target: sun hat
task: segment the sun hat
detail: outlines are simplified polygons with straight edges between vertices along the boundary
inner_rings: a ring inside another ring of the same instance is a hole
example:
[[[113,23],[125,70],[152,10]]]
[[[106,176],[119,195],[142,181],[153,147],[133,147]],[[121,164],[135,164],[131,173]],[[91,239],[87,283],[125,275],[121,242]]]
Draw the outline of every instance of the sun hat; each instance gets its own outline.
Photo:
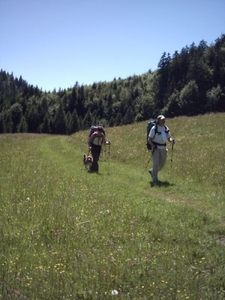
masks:
[[[165,119],[165,116],[163,115],[159,115],[157,118],[157,120],[161,120]]]

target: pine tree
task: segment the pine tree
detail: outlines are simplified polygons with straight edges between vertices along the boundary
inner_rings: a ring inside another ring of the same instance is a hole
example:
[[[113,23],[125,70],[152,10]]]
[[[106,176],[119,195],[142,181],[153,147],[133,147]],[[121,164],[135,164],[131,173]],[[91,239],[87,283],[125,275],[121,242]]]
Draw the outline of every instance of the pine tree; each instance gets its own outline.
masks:
[[[0,115],[0,133],[5,133],[5,126],[4,119],[3,115]]]
[[[37,133],[37,130],[39,125],[39,121],[38,112],[37,108],[33,105],[30,109],[28,113],[27,120],[28,128],[28,132]]]
[[[71,130],[71,133],[75,133],[75,132],[79,131],[80,127],[79,124],[79,120],[78,115],[75,109],[72,114],[71,123],[71,128],[70,126]]]
[[[44,133],[51,133],[50,120],[49,114],[47,113],[44,118],[44,120],[40,129],[41,132]]]
[[[18,126],[17,132],[24,133],[26,133],[28,128],[28,126],[26,120],[24,116],[22,116],[20,122]]]
[[[57,134],[66,134],[66,120],[65,111],[64,113],[62,102],[60,102],[59,106],[56,112],[54,119],[54,133]]]

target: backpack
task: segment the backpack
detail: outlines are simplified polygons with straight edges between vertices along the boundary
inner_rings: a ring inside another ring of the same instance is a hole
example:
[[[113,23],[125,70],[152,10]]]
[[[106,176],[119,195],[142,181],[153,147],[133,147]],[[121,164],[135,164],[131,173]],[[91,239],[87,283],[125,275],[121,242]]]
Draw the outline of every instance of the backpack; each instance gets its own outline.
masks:
[[[148,150],[151,150],[151,146],[148,141],[148,137],[151,129],[153,126],[156,126],[155,130],[155,134],[153,138],[153,140],[155,136],[158,131],[157,130],[157,120],[152,120],[148,122],[147,125],[147,135],[146,137],[147,141],[146,145]],[[165,132],[168,133],[168,127],[164,125],[165,129]]]
[[[147,141],[146,145],[148,150],[151,150],[151,146],[148,141],[148,136],[152,127],[156,125],[156,120],[152,120],[148,122],[147,125],[147,132],[146,141]],[[156,130],[155,135],[157,131],[157,127]]]
[[[103,134],[105,135],[105,131],[103,127],[99,125],[92,125],[90,128],[89,135],[89,139],[91,135],[95,132],[97,132],[99,127],[103,128],[102,129]]]

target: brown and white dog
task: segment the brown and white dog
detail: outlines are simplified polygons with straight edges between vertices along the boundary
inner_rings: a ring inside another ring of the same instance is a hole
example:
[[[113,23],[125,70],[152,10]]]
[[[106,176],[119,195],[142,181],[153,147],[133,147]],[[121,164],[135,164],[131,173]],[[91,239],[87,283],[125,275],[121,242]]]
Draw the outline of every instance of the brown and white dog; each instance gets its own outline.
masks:
[[[83,162],[86,169],[90,169],[91,165],[92,167],[93,160],[92,156],[84,154],[83,157]]]

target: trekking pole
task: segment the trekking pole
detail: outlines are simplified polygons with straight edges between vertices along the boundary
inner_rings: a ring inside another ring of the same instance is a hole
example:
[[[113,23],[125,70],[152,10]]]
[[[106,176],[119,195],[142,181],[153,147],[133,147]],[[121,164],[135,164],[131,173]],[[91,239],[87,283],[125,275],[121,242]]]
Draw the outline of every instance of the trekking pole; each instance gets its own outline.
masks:
[[[170,178],[172,179],[171,173],[173,172],[171,172],[172,170],[173,155],[173,148],[174,144],[172,142],[172,146],[171,157],[171,161],[170,174]]]
[[[102,156],[103,156],[103,161],[106,161],[107,157],[106,156],[106,145],[104,145],[104,148]]]
[[[108,175],[110,172],[109,173],[110,169],[110,142],[108,145],[109,149],[108,147]]]
[[[147,167],[150,161],[151,157],[150,155],[147,163],[144,169],[140,178],[141,179],[142,179],[144,172]]]

